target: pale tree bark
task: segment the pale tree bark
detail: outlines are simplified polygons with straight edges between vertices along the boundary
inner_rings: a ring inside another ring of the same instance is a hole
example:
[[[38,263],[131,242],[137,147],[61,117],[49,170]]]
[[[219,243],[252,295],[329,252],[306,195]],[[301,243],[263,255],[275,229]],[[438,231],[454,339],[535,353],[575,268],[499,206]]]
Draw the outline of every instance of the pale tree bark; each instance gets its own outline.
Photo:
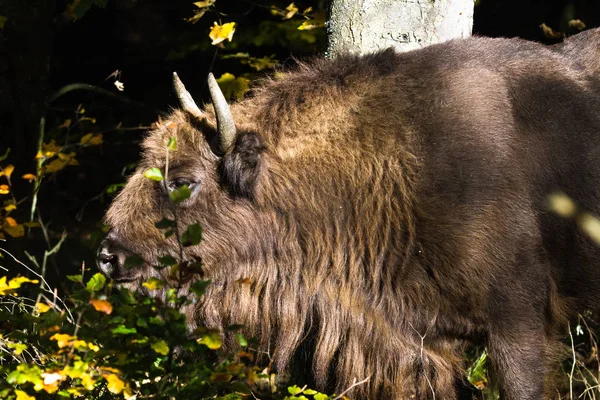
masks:
[[[363,54],[391,47],[401,52],[416,49],[455,38],[462,38],[470,36],[472,31],[474,0],[332,0],[328,25],[328,34],[329,42],[327,56],[332,57],[345,52]]]

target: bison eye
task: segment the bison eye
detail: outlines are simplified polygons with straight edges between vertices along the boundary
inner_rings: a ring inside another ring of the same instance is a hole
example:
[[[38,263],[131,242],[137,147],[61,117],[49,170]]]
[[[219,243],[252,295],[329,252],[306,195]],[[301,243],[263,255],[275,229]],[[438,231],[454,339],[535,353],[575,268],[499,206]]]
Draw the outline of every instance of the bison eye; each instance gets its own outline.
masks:
[[[192,190],[196,187],[197,184],[198,183],[186,178],[176,178],[168,181],[167,187],[169,192],[172,192],[183,186],[188,186],[189,189]]]

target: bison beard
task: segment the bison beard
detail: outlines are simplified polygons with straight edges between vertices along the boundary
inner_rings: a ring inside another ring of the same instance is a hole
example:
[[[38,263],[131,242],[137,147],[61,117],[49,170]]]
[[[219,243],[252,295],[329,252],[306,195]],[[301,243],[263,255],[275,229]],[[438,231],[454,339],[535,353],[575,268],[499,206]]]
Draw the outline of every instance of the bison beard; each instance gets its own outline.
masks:
[[[202,258],[205,276],[213,281],[200,303],[185,310],[192,330],[199,323],[215,328],[242,323],[246,334],[260,339],[263,350],[270,350],[277,370],[284,371],[303,349],[312,353],[312,375],[319,387],[343,390],[356,378],[372,378],[350,394],[355,398],[415,399],[456,399],[463,345],[481,340],[486,344],[504,400],[538,400],[550,395],[549,375],[558,334],[569,316],[599,303],[600,249],[570,221],[547,211],[547,195],[560,190],[575,200],[581,210],[600,216],[600,31],[592,30],[570,38],[561,45],[549,47],[517,39],[473,38],[453,41],[398,55],[390,50],[366,56],[348,56],[316,61],[265,83],[245,100],[229,107],[211,81],[213,108],[199,109],[177,79],[176,87],[184,108],[162,122],[145,138],[141,164],[110,208],[105,219],[112,229],[102,246],[99,263],[105,274],[133,289],[152,276],[165,278],[165,273],[151,267],[161,255],[179,256],[177,243],[155,227],[155,221],[177,214],[180,229],[199,221],[205,231],[202,244],[184,249],[184,259]],[[168,138],[175,137],[179,146],[170,154],[169,185],[190,184],[193,196],[177,206],[170,203],[165,187],[142,176],[146,168],[165,168],[165,148]],[[132,252],[141,255],[147,264],[127,271],[122,260]],[[194,275],[180,289],[184,294]]]

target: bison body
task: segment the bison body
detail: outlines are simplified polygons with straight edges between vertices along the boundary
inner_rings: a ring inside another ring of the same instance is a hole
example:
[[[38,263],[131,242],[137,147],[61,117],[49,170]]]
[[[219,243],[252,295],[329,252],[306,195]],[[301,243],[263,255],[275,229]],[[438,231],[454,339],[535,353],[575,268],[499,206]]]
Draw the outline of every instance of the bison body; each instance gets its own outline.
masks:
[[[204,296],[185,310],[192,330],[199,323],[215,328],[242,323],[247,335],[260,339],[263,350],[269,350],[277,370],[285,370],[301,348],[308,349],[313,376],[318,387],[344,390],[355,379],[372,378],[349,394],[356,399],[454,399],[463,366],[460,360],[465,343],[485,341],[504,400],[538,400],[548,395],[548,379],[558,332],[570,316],[599,304],[600,249],[578,226],[578,221],[600,213],[600,32],[590,30],[551,47],[516,39],[473,38],[453,41],[402,54],[386,51],[375,54],[314,61],[262,84],[244,101],[222,108],[199,110],[181,86],[178,90],[185,107],[149,133],[144,142],[141,164],[107,212],[106,222],[112,229],[102,246],[99,267],[117,281],[135,290],[149,277],[167,278],[167,271],[153,268],[161,255],[181,256],[175,235],[168,238],[154,224],[163,217],[177,217],[179,229],[198,222],[205,229],[202,244],[183,248],[183,259],[202,258],[204,278],[213,280]],[[562,218],[547,209],[548,194],[565,193],[579,206],[574,218]],[[168,138],[176,137],[178,147],[170,152],[167,185],[147,180],[142,173],[153,166],[165,170]],[[191,197],[176,206],[169,200],[168,191],[185,183],[191,188]],[[122,266],[125,256],[134,253],[143,256],[146,265],[127,270]],[[179,289],[183,295],[197,276],[190,275]]]

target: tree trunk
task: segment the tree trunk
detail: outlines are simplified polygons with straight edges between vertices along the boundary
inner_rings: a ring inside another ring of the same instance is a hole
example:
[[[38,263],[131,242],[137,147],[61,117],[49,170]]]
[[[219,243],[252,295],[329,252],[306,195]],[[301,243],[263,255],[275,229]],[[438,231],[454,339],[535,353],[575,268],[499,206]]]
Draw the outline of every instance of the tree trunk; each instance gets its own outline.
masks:
[[[332,0],[328,25],[328,33],[329,43],[327,56],[332,57],[346,52],[363,54],[391,47],[401,52],[416,49],[455,38],[469,37],[472,32],[474,0]]]

